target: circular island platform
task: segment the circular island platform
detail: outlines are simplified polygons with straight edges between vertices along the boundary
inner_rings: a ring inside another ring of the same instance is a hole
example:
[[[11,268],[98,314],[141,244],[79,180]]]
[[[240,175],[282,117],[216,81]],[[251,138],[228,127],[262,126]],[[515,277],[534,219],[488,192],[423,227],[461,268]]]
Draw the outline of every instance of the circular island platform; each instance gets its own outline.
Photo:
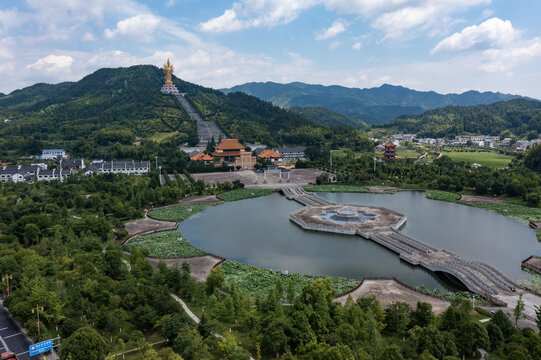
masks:
[[[312,206],[306,207],[291,214],[290,219],[303,228],[309,230],[329,232],[353,235],[358,234],[367,238],[372,234],[386,231],[397,230],[403,226],[406,221],[406,216],[385,208],[353,205],[329,204],[331,205]]]

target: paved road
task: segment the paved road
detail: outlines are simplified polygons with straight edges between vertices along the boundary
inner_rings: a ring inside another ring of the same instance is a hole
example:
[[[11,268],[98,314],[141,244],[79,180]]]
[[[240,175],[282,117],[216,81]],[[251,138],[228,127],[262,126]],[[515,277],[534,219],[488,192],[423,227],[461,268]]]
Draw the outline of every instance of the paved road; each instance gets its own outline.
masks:
[[[20,332],[13,320],[9,317],[8,312],[4,307],[0,305],[0,353],[8,351],[12,351],[17,355],[19,360],[29,360],[38,359],[38,356],[31,357],[27,354],[19,355],[29,350],[30,343],[24,334]]]

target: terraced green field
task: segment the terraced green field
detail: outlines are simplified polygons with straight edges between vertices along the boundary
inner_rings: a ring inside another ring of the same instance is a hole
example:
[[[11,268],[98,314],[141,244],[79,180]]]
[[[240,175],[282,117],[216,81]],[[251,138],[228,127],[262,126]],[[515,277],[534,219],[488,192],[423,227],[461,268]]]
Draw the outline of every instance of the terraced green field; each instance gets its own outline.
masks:
[[[234,190],[224,193],[218,195],[217,198],[227,202],[240,200],[259,197],[269,195],[275,191],[271,189],[237,189],[239,190]]]
[[[227,285],[234,284],[238,290],[254,295],[267,296],[270,290],[276,286],[277,281],[280,281],[285,292],[290,282],[293,282],[296,295],[300,294],[303,287],[318,279],[330,278],[334,285],[337,294],[350,290],[358,285],[360,281],[339,277],[330,277],[322,275],[312,275],[293,273],[282,275],[281,271],[263,268],[244,264],[234,261],[229,260],[221,265],[224,272],[225,281]]]
[[[167,231],[136,237],[123,246],[127,250],[132,247],[149,250],[149,256],[159,258],[182,258],[200,256],[207,253],[199,249],[185,239],[180,231]],[[182,237],[182,242],[177,240]]]
[[[149,212],[149,217],[159,220],[168,221],[183,221],[192,215],[199,212],[204,210],[210,206],[214,206],[209,204],[185,204],[181,205],[174,205],[157,209]]]

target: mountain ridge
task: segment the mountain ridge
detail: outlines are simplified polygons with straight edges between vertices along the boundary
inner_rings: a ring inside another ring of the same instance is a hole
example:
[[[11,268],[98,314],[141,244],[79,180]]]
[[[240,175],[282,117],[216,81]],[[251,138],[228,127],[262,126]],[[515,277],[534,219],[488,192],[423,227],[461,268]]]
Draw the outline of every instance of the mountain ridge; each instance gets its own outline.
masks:
[[[518,98],[510,100],[470,106],[460,106],[452,105],[430,110],[418,115],[404,115],[384,124],[374,125],[373,128],[381,128],[386,129],[390,132],[415,133],[420,137],[452,137],[457,135],[474,134],[479,134],[510,137],[514,135],[521,137],[538,137],[541,132],[541,101],[524,98]]]
[[[424,111],[449,105],[460,105],[465,106],[491,103],[523,97],[518,95],[506,94],[498,92],[480,92],[473,89],[460,94],[453,93],[447,94],[440,94],[434,91],[417,91],[398,85],[383,84],[379,87],[371,88],[350,88],[339,85],[324,85],[295,82],[284,84],[273,82],[251,82],[226,89],[220,89],[225,93],[240,91],[260,98],[283,108],[289,108],[294,106],[307,107],[324,107],[330,110],[370,124],[383,123],[392,120],[401,115],[415,115],[423,113]]]

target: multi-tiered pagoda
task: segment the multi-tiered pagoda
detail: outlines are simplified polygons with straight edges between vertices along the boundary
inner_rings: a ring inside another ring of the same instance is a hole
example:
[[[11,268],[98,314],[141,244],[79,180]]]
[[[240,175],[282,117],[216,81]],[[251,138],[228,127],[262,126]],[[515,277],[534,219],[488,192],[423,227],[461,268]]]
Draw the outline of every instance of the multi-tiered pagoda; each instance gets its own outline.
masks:
[[[384,147],[383,160],[387,161],[391,161],[396,160],[396,145],[390,141],[384,145]]]

